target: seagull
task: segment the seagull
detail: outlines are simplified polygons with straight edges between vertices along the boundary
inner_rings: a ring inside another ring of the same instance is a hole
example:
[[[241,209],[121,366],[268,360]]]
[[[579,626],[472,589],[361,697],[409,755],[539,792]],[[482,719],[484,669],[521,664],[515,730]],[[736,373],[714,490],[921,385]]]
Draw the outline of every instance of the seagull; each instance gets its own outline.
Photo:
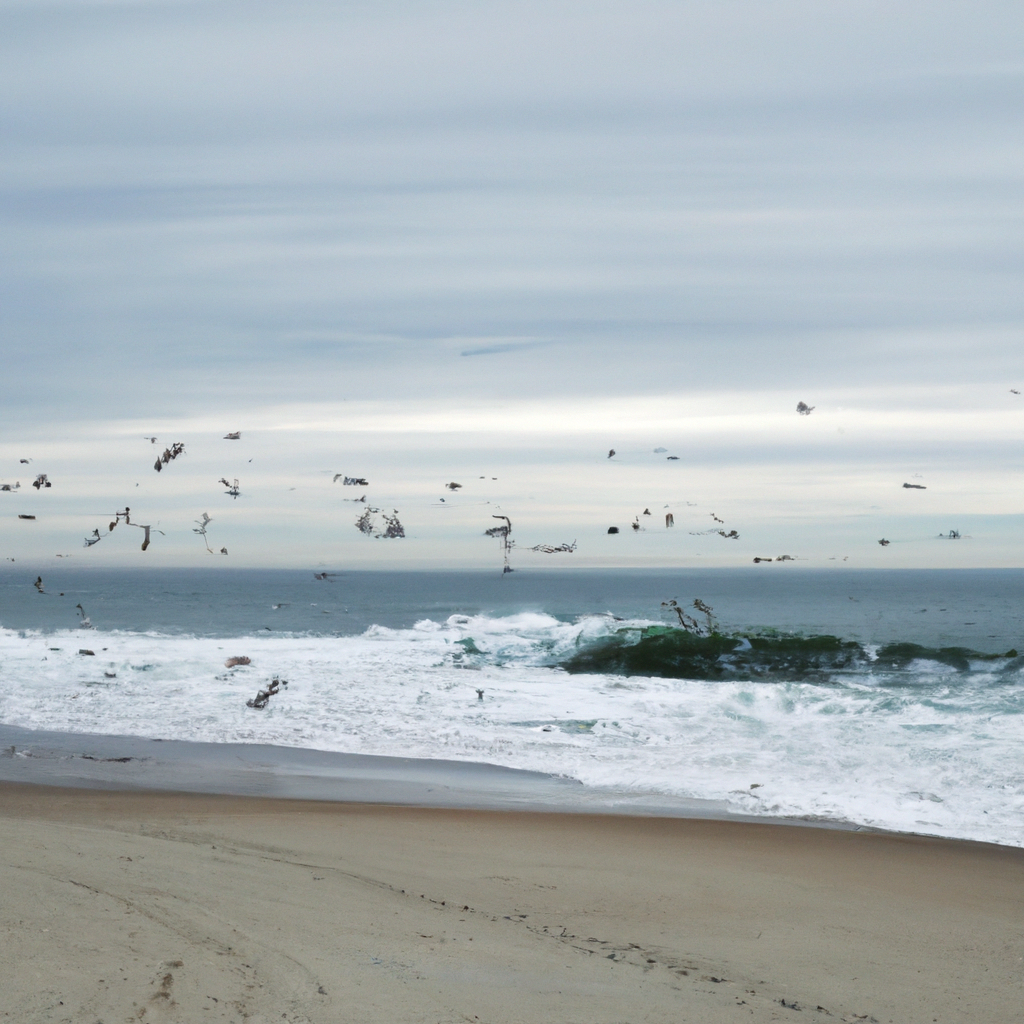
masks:
[[[150,543],[152,526],[134,523],[129,525],[135,526],[144,530],[144,540],[141,546],[141,550],[145,553]],[[155,532],[165,535],[162,531],[156,530]]]

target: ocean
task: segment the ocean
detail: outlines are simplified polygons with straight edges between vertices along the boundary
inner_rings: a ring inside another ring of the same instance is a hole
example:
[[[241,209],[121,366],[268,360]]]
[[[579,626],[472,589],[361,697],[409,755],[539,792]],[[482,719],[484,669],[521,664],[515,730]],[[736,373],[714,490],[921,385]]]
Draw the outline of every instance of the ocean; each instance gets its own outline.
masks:
[[[745,569],[476,572],[333,572],[213,569],[140,571],[6,567],[0,574],[0,724],[26,729],[224,743],[270,744],[307,750],[483,763],[547,773],[605,792],[711,801],[738,814],[851,824],[1024,846],[1024,675],[1021,570],[811,570],[775,563]],[[257,696],[280,683],[260,708]]]

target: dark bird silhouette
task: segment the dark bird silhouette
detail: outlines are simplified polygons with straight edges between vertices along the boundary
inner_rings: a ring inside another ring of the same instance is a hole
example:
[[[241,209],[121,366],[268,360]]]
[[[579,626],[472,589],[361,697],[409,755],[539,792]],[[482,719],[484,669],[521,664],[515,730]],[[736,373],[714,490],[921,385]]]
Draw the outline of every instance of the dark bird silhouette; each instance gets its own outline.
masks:
[[[162,471],[163,466],[168,464],[179,456],[184,453],[184,444],[180,442],[176,442],[170,447],[166,449],[157,459],[154,465],[154,469],[158,472]]]

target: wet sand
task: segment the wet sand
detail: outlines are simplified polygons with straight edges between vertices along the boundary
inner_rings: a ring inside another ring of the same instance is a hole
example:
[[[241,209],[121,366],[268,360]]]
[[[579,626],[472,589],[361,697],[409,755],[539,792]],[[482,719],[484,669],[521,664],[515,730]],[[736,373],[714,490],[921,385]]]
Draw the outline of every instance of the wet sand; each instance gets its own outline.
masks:
[[[437,809],[209,795],[67,789],[0,782],[0,1021],[156,1021],[593,1022],[874,1021],[897,1024],[1018,1021],[1024,999],[1024,850],[910,836],[728,821],[605,815]]]

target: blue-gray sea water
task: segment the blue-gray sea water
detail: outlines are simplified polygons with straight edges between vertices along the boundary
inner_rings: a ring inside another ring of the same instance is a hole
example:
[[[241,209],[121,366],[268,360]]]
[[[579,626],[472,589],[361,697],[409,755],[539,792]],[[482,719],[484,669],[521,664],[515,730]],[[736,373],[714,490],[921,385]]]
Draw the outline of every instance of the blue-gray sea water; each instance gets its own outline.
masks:
[[[341,572],[317,579],[312,571],[253,570],[47,571],[38,591],[33,570],[11,567],[0,573],[0,723],[28,728],[208,741],[265,743],[332,751],[484,762],[556,773],[605,790],[721,801],[738,813],[850,821],[879,827],[1024,845],[1024,668],[1021,570],[809,570],[772,564],[744,570],[465,572]],[[262,708],[247,705],[276,678],[283,681]]]

